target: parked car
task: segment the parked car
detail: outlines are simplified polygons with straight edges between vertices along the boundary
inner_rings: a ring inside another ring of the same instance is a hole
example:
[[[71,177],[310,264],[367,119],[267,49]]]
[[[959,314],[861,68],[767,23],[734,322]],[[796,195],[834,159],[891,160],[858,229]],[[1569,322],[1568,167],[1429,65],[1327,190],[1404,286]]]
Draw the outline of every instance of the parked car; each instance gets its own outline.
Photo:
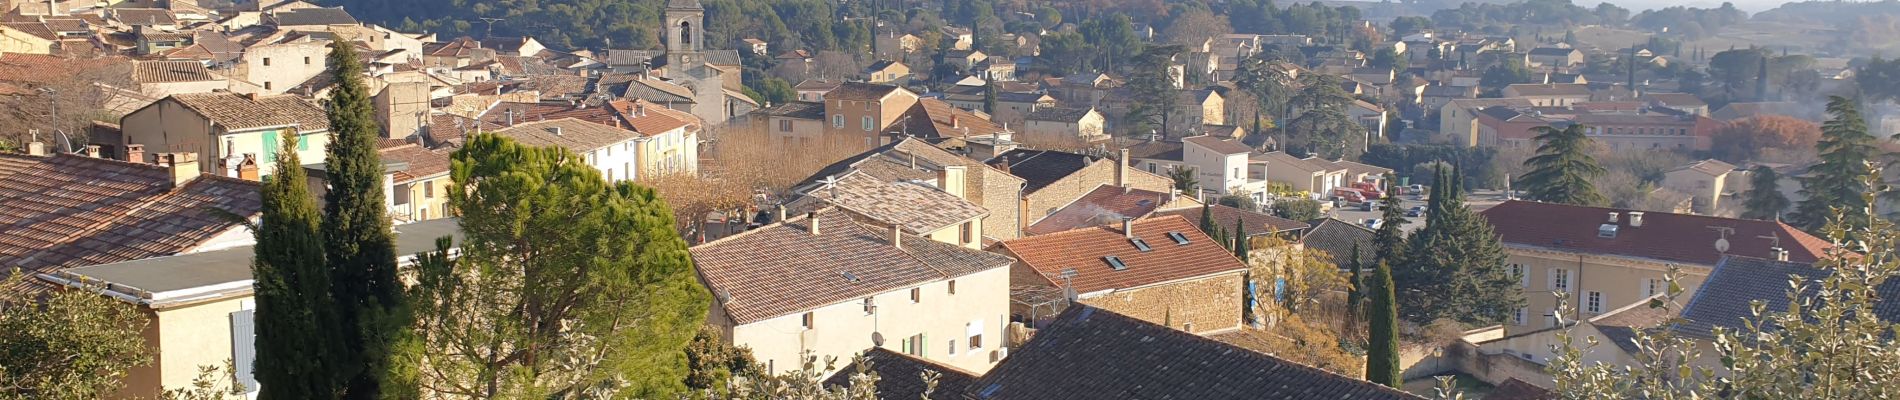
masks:
[[[1376,203],[1371,201],[1361,202],[1359,207],[1360,211],[1370,212],[1371,211],[1375,211],[1377,208]]]
[[[1379,229],[1383,221],[1377,218],[1369,218],[1363,220],[1363,225],[1370,229]]]
[[[1425,215],[1425,211],[1423,206],[1415,206],[1406,211],[1406,217],[1421,217]]]

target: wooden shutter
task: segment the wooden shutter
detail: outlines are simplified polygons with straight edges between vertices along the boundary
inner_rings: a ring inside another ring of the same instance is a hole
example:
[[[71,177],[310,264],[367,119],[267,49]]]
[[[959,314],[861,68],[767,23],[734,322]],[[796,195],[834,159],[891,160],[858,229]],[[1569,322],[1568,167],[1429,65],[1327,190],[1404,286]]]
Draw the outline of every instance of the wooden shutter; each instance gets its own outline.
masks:
[[[234,363],[236,380],[243,385],[247,392],[257,391],[258,384],[253,373],[253,365],[255,361],[253,320],[254,310],[246,309],[231,313],[232,358]]]

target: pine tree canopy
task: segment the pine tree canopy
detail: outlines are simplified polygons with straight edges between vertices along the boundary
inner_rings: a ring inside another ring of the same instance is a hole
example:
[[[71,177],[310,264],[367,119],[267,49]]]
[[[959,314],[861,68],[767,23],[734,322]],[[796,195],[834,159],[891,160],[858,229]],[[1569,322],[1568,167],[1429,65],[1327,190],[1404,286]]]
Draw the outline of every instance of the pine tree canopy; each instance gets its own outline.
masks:
[[[1764,165],[1750,170],[1750,188],[1745,194],[1743,219],[1779,220],[1782,214],[1792,203],[1780,192],[1779,181],[1782,176],[1769,167]]]
[[[1869,204],[1859,196],[1869,190],[1865,179],[1874,173],[1869,163],[1880,152],[1875,144],[1877,139],[1868,133],[1868,127],[1860,112],[1857,101],[1838,96],[1832,96],[1826,107],[1831,118],[1822,125],[1822,136],[1816,146],[1819,162],[1807,169],[1807,176],[1801,179],[1802,187],[1800,193],[1806,198],[1798,204],[1790,217],[1792,225],[1817,233],[1833,214],[1831,208],[1840,208],[1844,210],[1843,220],[1852,228],[1861,227],[1867,219]]]
[[[1533,128],[1538,134],[1535,139],[1540,143],[1536,155],[1526,160],[1525,165],[1532,169],[1519,179],[1527,199],[1546,202],[1586,206],[1603,204],[1606,200],[1596,189],[1592,181],[1606,172],[1591,156],[1593,141],[1585,133],[1586,128],[1580,124],[1572,124],[1565,128],[1543,127]]]

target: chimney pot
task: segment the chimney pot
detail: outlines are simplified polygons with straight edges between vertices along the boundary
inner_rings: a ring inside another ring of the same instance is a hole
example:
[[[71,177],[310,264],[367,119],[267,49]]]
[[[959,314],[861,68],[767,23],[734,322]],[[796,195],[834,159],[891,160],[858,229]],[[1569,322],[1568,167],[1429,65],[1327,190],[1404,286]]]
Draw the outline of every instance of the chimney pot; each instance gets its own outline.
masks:
[[[1776,260],[1784,262],[1788,261],[1789,256],[1789,252],[1785,249],[1781,247],[1771,247],[1770,250]]]
[[[1643,216],[1646,214],[1643,212],[1637,211],[1627,212],[1628,218],[1628,223],[1630,227],[1641,227],[1643,223]]]
[[[145,163],[144,146],[141,144],[130,144],[125,146],[125,161],[133,163]]]
[[[816,212],[811,212],[807,214],[808,232],[813,235],[818,235],[820,232],[819,223]]]
[[[94,158],[99,158],[101,153],[100,146],[96,145],[88,145],[83,148],[84,153],[87,157]]]
[[[1132,231],[1133,225],[1133,218],[1122,218],[1122,232],[1125,238],[1130,239],[1136,238],[1135,237]]]
[[[1607,218],[1607,222],[1611,224],[1615,224],[1619,222],[1619,212],[1608,212]]]
[[[893,246],[899,249],[902,249],[902,230],[901,225],[893,223],[891,226],[891,242]]]

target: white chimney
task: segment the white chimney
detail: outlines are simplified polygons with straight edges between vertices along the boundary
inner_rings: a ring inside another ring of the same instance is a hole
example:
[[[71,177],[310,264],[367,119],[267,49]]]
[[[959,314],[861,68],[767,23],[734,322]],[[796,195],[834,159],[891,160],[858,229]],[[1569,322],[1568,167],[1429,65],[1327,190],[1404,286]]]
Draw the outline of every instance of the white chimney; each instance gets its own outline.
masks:
[[[901,236],[902,238],[902,230],[901,225],[893,223],[891,226],[891,242],[893,246],[899,249],[902,249]]]
[[[1612,224],[1617,224],[1619,221],[1619,212],[1610,212],[1606,214],[1608,214],[1607,223]]]
[[[1643,223],[1644,212],[1638,211],[1628,212],[1628,223],[1630,227],[1641,227]]]
[[[1773,255],[1777,261],[1785,262],[1789,260],[1789,252],[1785,249],[1781,247],[1771,247],[1770,251]]]
[[[811,212],[807,214],[808,232],[813,235],[818,235],[820,231],[818,222],[816,212]]]
[[[1122,218],[1122,232],[1125,238],[1129,239],[1133,239],[1135,237],[1132,232],[1133,224],[1133,218]]]

